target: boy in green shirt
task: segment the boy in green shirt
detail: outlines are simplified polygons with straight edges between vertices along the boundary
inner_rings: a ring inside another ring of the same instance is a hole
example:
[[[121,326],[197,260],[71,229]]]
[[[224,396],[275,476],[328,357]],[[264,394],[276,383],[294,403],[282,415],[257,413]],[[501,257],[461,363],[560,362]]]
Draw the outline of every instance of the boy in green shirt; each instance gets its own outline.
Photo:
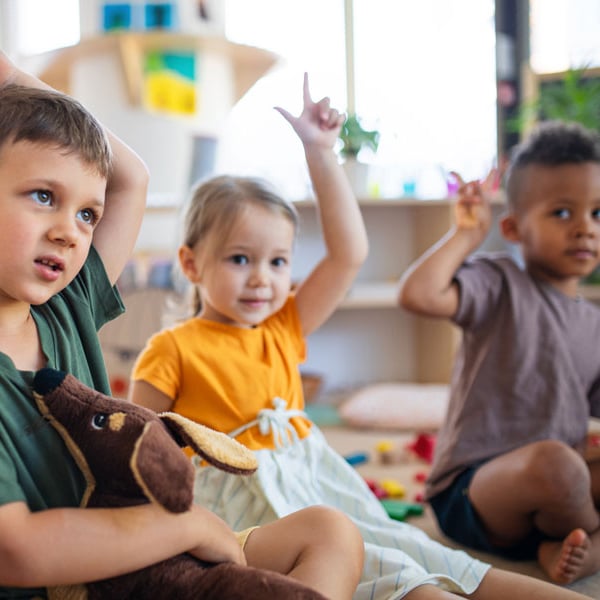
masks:
[[[183,514],[172,514],[153,504],[114,509],[79,509],[84,486],[83,478],[57,433],[38,413],[31,394],[33,374],[44,365],[69,372],[89,386],[107,394],[110,390],[96,331],[124,309],[114,285],[132,251],[144,211],[149,172],[138,156],[115,136],[105,130],[78,102],[54,91],[34,77],[19,70],[0,51],[0,598],[45,597],[45,587],[83,582],[120,575],[184,552],[210,562],[230,561],[274,570],[291,576],[328,595],[349,598],[362,570],[362,539],[345,515],[318,507],[253,531],[244,550],[233,531],[213,513],[197,505]],[[334,569],[324,558],[337,556]],[[315,539],[315,532],[325,535],[325,542]]]

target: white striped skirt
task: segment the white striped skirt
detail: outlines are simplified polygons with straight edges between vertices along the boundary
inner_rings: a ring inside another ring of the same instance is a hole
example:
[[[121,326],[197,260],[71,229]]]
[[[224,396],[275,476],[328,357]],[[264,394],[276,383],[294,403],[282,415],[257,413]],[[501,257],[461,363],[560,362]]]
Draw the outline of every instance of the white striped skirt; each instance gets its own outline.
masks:
[[[330,447],[317,427],[313,424],[310,436],[275,450],[261,450],[256,452],[259,465],[257,472],[250,476],[238,476],[229,474],[210,466],[203,466],[196,457],[195,501],[212,510],[236,530],[264,524],[308,506],[321,504],[336,507],[349,515],[361,531],[365,544],[365,564],[361,580],[353,600],[397,600],[420,585],[430,584],[450,592],[469,594],[476,589],[490,566],[473,558],[463,551],[452,549],[433,540],[415,526],[389,518],[381,504],[355,469]]]

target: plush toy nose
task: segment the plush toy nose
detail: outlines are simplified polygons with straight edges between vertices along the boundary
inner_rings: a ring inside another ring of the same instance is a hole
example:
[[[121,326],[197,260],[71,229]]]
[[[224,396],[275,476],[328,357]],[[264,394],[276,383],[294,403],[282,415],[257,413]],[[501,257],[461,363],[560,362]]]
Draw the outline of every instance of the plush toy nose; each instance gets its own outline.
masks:
[[[33,388],[35,392],[41,395],[45,395],[60,386],[66,376],[65,372],[50,368],[42,368],[35,374],[33,382]]]

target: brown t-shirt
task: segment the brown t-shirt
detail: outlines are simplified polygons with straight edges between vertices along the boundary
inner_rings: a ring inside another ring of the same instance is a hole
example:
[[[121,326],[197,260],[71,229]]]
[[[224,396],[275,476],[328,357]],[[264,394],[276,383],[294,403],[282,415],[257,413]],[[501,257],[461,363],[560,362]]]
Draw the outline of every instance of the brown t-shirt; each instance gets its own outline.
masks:
[[[468,467],[537,440],[558,439],[574,447],[581,445],[586,436],[589,416],[600,416],[600,308],[586,300],[569,298],[546,283],[534,279],[506,254],[487,254],[471,259],[462,266],[455,276],[460,292],[459,308],[453,320],[463,330],[463,339],[455,362],[447,417],[437,439],[434,461],[426,488],[426,497],[430,498],[445,489],[459,473]]]

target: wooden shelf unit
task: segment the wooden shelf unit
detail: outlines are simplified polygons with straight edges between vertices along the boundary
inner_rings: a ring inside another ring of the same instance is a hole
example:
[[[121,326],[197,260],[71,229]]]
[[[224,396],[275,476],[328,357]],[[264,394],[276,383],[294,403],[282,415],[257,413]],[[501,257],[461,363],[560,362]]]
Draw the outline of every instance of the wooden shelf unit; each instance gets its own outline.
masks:
[[[234,102],[240,99],[260,77],[264,75],[277,61],[277,55],[266,50],[246,45],[234,43],[221,36],[192,34],[164,31],[151,31],[149,32],[114,32],[81,40],[78,44],[60,49],[51,53],[48,64],[39,76],[46,83],[66,93],[71,93],[71,74],[74,63],[79,59],[103,53],[117,52],[120,58],[130,102],[135,105],[140,104],[143,88],[143,57],[148,50],[194,50],[200,53],[215,54],[226,58],[231,62],[234,79]]]
[[[445,320],[425,319],[408,313],[397,306],[397,284],[400,276],[411,263],[442,236],[453,223],[452,199],[425,200],[401,198],[397,199],[362,199],[360,203],[370,242],[370,255],[343,303],[326,324],[308,338],[308,358],[303,370],[323,374],[325,393],[377,382],[396,381],[431,383],[445,383],[449,381],[458,335],[457,329]],[[295,203],[300,215],[300,231],[294,262],[294,277],[301,280],[324,252],[315,204],[311,199]],[[490,249],[499,247],[500,241],[492,236],[489,242]],[[499,198],[494,207],[495,214],[502,210],[503,199]]]

